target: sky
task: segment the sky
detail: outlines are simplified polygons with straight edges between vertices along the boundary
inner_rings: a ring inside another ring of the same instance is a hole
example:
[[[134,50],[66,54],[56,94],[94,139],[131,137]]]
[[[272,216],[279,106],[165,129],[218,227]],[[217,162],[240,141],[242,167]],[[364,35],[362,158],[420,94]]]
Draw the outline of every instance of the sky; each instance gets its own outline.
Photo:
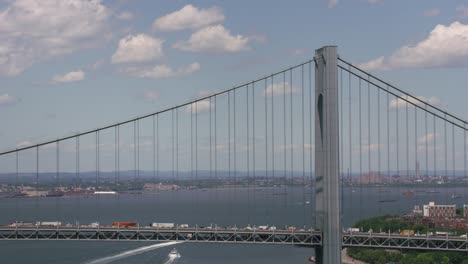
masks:
[[[352,62],[415,95],[430,99],[441,107],[467,120],[466,106],[468,75],[468,2],[459,0],[343,0],[243,1],[75,0],[0,0],[0,150],[8,150],[79,132],[150,113],[217,91],[223,90],[313,58],[315,50],[325,45],[337,45],[340,57]]]

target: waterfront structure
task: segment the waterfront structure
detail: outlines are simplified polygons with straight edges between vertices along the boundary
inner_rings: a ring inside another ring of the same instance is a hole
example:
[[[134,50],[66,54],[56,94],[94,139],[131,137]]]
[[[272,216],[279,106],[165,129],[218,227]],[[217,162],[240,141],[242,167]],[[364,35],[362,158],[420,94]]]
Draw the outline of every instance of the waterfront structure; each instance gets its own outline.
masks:
[[[429,202],[429,204],[425,205],[423,205],[423,217],[436,218],[442,219],[447,218],[451,218],[456,217],[456,206],[454,205],[436,205],[435,202]]]

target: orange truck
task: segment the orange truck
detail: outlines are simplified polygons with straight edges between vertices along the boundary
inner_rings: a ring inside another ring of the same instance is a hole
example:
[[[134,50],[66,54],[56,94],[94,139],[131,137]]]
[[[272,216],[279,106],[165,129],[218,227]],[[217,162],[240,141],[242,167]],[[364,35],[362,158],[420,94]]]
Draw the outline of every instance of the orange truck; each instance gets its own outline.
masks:
[[[135,222],[113,222],[112,225],[112,227],[137,227],[138,224]]]
[[[413,235],[415,234],[414,230],[401,230],[400,234],[403,235]]]

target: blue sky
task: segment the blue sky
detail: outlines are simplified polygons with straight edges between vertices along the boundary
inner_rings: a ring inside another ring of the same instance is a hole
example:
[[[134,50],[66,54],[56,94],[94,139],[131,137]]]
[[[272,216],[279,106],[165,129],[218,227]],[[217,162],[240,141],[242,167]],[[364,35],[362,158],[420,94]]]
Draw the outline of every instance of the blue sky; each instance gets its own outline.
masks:
[[[468,2],[458,0],[417,0],[413,1],[387,0],[345,0],[269,1],[192,1],[118,0],[114,1],[84,0],[57,1],[49,0],[0,0],[0,149],[4,150],[35,143],[149,113],[195,98],[213,91],[222,90],[312,58],[315,49],[327,44],[338,45],[340,56],[373,72],[413,94],[427,98],[436,98],[441,106],[466,119],[468,48]]]

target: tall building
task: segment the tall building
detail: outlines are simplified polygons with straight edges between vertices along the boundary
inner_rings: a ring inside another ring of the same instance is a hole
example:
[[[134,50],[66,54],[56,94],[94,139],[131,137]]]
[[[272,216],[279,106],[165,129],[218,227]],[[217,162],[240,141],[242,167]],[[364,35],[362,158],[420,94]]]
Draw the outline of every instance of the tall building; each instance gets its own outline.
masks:
[[[435,202],[429,202],[429,204],[425,205],[423,205],[423,216],[431,218],[440,218],[438,219],[451,218],[456,217],[456,206],[454,205],[436,205]]]

